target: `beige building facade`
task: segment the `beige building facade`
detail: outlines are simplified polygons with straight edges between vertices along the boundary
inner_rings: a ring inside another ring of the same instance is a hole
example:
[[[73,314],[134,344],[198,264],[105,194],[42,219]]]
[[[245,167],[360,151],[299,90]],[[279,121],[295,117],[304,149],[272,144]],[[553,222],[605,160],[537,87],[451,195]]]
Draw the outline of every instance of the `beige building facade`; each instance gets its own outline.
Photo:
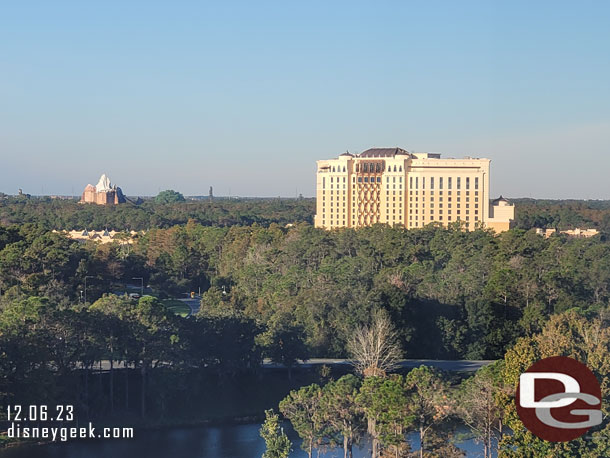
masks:
[[[88,184],[83,191],[80,203],[92,203],[100,205],[116,205],[127,202],[123,194],[121,188],[111,184],[110,180],[104,173],[100,178],[100,179],[97,185],[95,186]]]
[[[118,232],[113,230],[109,231],[106,229],[102,231],[88,230],[84,230],[59,231],[55,230],[51,232],[60,232],[72,239],[81,242],[93,241],[103,244],[111,243],[116,241],[121,244],[132,244],[137,236],[145,234],[142,232],[132,231],[128,232]]]
[[[490,203],[489,188],[489,176],[490,160],[482,158],[441,158],[440,153],[413,153],[397,147],[393,148],[371,148],[357,155],[345,153],[334,159],[317,161],[316,207],[315,226],[328,229],[344,227],[361,227],[379,223],[403,226],[407,228],[420,228],[435,221],[445,225],[459,221],[471,230],[481,225],[492,228],[497,232],[508,230],[514,218],[514,206],[503,197]]]

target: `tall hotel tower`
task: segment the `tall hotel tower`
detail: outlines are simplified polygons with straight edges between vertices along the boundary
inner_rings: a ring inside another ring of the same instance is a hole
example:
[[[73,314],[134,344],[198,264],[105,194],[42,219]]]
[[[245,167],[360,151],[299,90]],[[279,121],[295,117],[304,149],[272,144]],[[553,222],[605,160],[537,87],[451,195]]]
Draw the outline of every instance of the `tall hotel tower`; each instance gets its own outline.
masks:
[[[344,227],[360,227],[380,223],[415,228],[434,222],[445,224],[461,221],[471,230],[479,226],[491,228],[498,232],[509,230],[514,218],[514,206],[502,197],[490,203],[489,188],[490,160],[481,158],[444,159],[437,153],[412,153],[397,147],[393,148],[371,148],[357,155],[345,153],[334,159],[317,161],[317,202],[315,226],[328,229]]]

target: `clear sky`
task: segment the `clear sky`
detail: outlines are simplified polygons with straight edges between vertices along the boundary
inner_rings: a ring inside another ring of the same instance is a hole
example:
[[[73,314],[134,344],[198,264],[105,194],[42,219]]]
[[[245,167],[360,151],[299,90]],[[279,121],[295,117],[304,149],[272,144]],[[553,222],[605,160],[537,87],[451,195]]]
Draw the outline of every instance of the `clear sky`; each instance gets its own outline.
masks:
[[[79,194],[87,183],[95,184],[103,171],[129,195],[151,195],[170,187],[187,195],[206,194],[212,185],[216,195],[279,196],[314,195],[315,161],[376,146],[400,146],[408,150],[441,152],[449,156],[471,155],[492,158],[491,193],[514,197],[583,198],[610,199],[610,2],[604,1],[320,1],[111,1],[6,1],[0,2],[0,190],[14,195],[19,187],[30,194]]]

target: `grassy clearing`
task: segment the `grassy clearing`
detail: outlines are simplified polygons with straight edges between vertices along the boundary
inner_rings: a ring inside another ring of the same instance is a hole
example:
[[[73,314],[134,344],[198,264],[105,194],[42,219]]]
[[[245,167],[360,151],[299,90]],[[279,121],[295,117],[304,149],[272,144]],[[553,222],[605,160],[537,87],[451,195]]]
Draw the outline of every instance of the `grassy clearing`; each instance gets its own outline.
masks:
[[[176,299],[166,299],[162,301],[165,306],[174,313],[183,317],[188,316],[191,310],[188,305]]]

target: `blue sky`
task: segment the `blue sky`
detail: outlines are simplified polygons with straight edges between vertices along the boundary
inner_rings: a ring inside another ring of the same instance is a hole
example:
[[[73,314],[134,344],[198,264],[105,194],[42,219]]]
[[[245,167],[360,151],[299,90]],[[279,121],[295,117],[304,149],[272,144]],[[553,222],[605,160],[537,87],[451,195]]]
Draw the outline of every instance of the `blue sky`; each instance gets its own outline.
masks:
[[[515,1],[283,2],[28,1],[0,2],[0,191],[15,194],[19,187],[32,194],[78,194],[104,172],[129,195],[151,195],[170,187],[188,195],[207,194],[210,184],[217,195],[279,196],[314,195],[316,159],[332,158],[345,151],[358,152],[373,146],[400,146],[409,150],[441,152],[449,156],[471,155],[492,158],[492,193],[515,197],[582,198],[610,199],[610,26],[610,2]]]

